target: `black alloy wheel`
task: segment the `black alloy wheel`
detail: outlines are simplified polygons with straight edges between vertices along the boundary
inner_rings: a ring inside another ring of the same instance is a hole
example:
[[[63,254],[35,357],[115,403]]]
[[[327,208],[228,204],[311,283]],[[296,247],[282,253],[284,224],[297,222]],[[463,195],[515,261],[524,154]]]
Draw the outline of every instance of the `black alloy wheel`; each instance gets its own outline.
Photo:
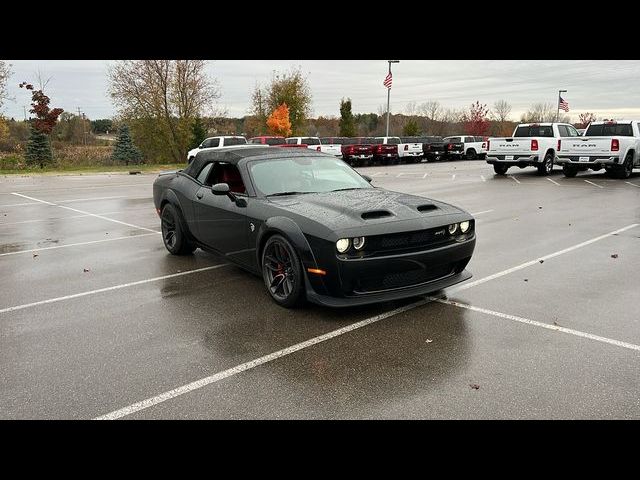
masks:
[[[177,209],[171,204],[167,203],[163,208],[161,214],[161,228],[164,245],[169,252],[174,255],[184,255],[191,254],[197,248],[191,244],[186,236],[182,226],[181,217]]]
[[[280,235],[274,235],[267,240],[262,255],[262,264],[263,278],[268,291],[275,302],[288,309],[302,304],[304,291],[301,264],[293,247],[287,239]]]

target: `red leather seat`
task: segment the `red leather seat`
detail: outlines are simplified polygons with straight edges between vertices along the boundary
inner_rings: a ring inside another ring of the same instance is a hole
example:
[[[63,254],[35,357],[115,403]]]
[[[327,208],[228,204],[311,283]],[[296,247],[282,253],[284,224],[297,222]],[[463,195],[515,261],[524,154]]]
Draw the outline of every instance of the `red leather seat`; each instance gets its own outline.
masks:
[[[245,187],[240,174],[236,166],[228,165],[221,165],[220,179],[220,183],[226,183],[230,186],[230,191],[236,193],[245,193]]]

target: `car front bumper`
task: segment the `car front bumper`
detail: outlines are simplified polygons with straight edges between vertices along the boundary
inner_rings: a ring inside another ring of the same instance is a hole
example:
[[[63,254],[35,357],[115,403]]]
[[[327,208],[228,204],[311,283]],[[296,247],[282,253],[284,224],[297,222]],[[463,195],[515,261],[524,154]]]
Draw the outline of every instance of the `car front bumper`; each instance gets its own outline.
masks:
[[[472,278],[471,274],[465,269],[474,251],[476,238],[474,233],[472,237],[455,243],[430,249],[412,252],[360,258],[337,259],[332,267],[327,267],[328,275],[323,278],[321,288],[317,288],[319,279],[305,276],[306,292],[309,301],[323,305],[335,307],[343,307],[370,304],[428,294]],[[319,268],[325,268],[321,263]]]

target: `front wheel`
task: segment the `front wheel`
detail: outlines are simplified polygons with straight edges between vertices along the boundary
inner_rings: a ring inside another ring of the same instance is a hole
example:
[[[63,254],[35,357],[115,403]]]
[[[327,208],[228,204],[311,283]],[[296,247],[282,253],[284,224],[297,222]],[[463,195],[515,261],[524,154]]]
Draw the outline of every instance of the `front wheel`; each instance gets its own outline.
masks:
[[[538,172],[541,176],[542,175],[546,176],[552,173],[554,160],[553,154],[549,153],[544,158],[543,163],[537,166]]]
[[[273,300],[279,305],[286,308],[293,308],[302,304],[304,300],[304,281],[301,263],[294,248],[286,238],[280,235],[274,235],[267,240],[262,255],[262,269],[265,285]]]
[[[565,177],[571,178],[576,176],[578,172],[578,168],[575,167],[569,164],[564,164],[563,167],[563,173]]]
[[[499,175],[504,175],[506,174],[509,167],[506,165],[498,164],[494,164],[494,172]]]
[[[183,228],[182,218],[177,208],[168,203],[163,208],[161,214],[161,228],[164,245],[169,252],[174,255],[185,255],[192,254],[196,248],[189,240]]]

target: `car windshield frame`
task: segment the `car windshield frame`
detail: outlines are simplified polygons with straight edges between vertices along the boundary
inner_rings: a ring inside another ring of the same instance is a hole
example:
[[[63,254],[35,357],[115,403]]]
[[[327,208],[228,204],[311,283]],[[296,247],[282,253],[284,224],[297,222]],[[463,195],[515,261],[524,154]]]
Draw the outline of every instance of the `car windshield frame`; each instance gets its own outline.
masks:
[[[265,198],[270,197],[316,193],[326,193],[343,190],[375,188],[363,177],[342,160],[332,157],[305,155],[300,156],[260,159],[252,159],[246,162],[246,170],[257,197]]]

